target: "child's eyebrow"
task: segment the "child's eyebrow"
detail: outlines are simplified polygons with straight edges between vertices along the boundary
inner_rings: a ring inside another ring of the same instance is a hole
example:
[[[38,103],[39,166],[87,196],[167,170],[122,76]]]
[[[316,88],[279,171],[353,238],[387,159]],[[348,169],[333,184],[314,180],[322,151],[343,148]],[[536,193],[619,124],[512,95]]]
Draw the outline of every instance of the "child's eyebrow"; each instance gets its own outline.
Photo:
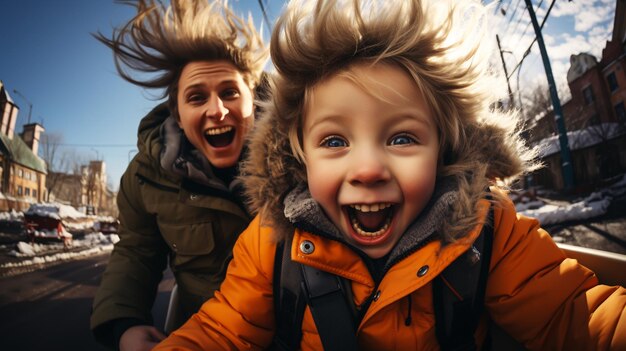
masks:
[[[432,127],[434,124],[434,120],[431,115],[430,112],[426,113],[419,111],[412,110],[405,113],[395,115],[390,118],[390,123],[396,123],[401,122],[405,120],[413,122],[417,122],[426,126],[427,127]]]

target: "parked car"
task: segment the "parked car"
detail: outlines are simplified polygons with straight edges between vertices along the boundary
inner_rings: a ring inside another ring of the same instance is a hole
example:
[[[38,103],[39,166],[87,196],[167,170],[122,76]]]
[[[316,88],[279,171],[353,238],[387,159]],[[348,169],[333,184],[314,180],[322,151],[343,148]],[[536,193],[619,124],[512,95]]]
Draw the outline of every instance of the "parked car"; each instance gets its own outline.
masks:
[[[45,203],[43,204],[32,204],[24,214],[24,224],[26,232],[32,241],[62,241],[66,247],[72,246],[72,237],[92,231],[95,221],[93,216],[88,216],[70,206],[57,203]]]
[[[94,228],[93,228],[96,232],[100,232],[104,234],[114,234],[118,233],[119,227],[119,222],[117,219],[110,217],[98,217],[94,224]]]

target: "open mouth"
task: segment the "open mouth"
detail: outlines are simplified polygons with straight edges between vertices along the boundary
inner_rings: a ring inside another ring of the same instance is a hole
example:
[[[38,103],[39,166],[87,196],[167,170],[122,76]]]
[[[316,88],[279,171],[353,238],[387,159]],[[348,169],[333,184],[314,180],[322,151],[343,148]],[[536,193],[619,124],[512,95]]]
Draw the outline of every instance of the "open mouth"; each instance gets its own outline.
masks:
[[[381,203],[377,204],[360,204],[350,205],[347,207],[347,211],[350,221],[352,227],[357,234],[364,237],[373,238],[381,236],[388,230],[393,217],[394,210],[392,204],[386,203]]]
[[[226,127],[213,128],[206,130],[204,136],[207,141],[211,146],[216,147],[223,147],[227,146],[233,142],[235,135],[235,128],[231,126],[224,126]]]

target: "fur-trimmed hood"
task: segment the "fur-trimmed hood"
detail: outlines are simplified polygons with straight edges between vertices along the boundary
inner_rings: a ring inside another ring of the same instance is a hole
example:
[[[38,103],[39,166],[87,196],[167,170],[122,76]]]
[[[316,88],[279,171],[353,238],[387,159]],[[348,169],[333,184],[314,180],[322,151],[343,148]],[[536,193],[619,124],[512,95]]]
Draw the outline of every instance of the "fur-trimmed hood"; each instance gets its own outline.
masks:
[[[447,150],[442,153],[450,162],[442,161],[443,165],[438,173],[437,187],[444,182],[457,189],[456,200],[451,207],[450,214],[440,231],[442,241],[448,242],[458,239],[479,222],[475,207],[478,200],[485,197],[489,187],[495,185],[495,179],[512,179],[529,169],[532,159],[523,157],[524,153],[528,153],[518,135],[517,129],[509,129],[496,125],[495,121],[508,117],[498,112],[489,111],[479,122],[470,125],[464,132],[469,142],[463,145],[452,155]],[[306,187],[306,170],[304,165],[294,156],[288,135],[288,128],[294,120],[281,115],[272,103],[268,103],[255,125],[255,130],[251,133],[250,152],[242,167],[248,204],[253,213],[260,213],[263,224],[273,226],[278,240],[292,233],[294,228],[286,217],[284,199],[295,187]],[[474,165],[469,171],[467,166],[455,168],[456,162]],[[496,201],[499,193],[494,193]]]
[[[454,202],[446,221],[438,231],[446,243],[461,237],[480,221],[475,206],[497,179],[510,180],[533,168],[534,153],[526,147],[519,135],[518,114],[489,110],[494,98],[493,76],[489,72],[486,58],[489,52],[479,39],[487,37],[487,21],[481,21],[484,10],[477,1],[454,2],[454,6],[444,1],[405,0],[379,11],[364,1],[319,1],[315,7],[304,1],[293,1],[275,23],[270,48],[276,72],[270,79],[270,97],[252,135],[249,157],[242,168],[251,209],[260,213],[264,224],[273,224],[280,238],[294,230],[285,218],[283,200],[289,191],[307,182],[305,166],[299,160],[302,151],[300,145],[290,145],[290,139],[296,143],[307,91],[342,70],[350,70],[352,65],[389,64],[404,70],[411,76],[430,107],[439,133],[440,148],[437,185],[452,183],[456,185],[458,200]],[[500,192],[494,192],[494,198],[499,197]]]

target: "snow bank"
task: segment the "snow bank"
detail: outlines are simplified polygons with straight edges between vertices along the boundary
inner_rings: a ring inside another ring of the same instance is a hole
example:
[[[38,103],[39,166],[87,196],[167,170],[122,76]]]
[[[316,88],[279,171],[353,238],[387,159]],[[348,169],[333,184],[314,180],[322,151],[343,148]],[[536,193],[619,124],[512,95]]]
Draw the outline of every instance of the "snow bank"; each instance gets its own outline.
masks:
[[[599,144],[605,140],[612,139],[624,133],[624,131],[619,123],[602,123],[602,124],[591,126],[581,130],[571,131],[567,133],[568,141],[571,150],[575,150]],[[551,137],[543,139],[536,144],[539,152],[539,157],[545,157],[560,152],[560,147],[559,136],[556,135]]]
[[[97,254],[111,251],[114,245],[120,238],[116,235],[105,235],[101,233],[87,234],[83,239],[73,241],[72,251],[65,251],[62,244],[31,244],[24,242],[19,242],[14,250],[8,254],[15,257],[31,257],[32,259],[8,263],[0,265],[0,268],[18,267],[51,262],[66,260],[91,256]],[[76,248],[85,248],[77,252]]]
[[[18,212],[14,210],[9,211],[11,212],[0,212],[0,221],[12,221],[10,222],[17,221],[23,221],[24,216],[22,212]]]
[[[604,215],[607,211],[613,199],[620,198],[626,194],[626,173],[620,180],[609,187],[598,191],[591,194],[582,200],[568,205],[560,206],[550,204],[546,204],[542,201],[538,200],[516,203],[516,209],[519,214],[530,217],[536,218],[540,221],[541,225],[551,225],[576,220],[584,220]]]
[[[25,213],[27,215],[37,215],[43,217],[48,217],[56,219],[77,219],[88,218],[84,213],[77,211],[74,207],[57,203],[44,203],[42,204],[32,204],[29,208]]]
[[[611,202],[611,197],[598,197],[598,193],[594,193],[585,200],[564,206],[559,206],[547,204],[535,209],[529,209],[518,212],[525,216],[536,218],[540,221],[541,225],[549,225],[576,220],[582,220],[600,216],[606,213]]]

